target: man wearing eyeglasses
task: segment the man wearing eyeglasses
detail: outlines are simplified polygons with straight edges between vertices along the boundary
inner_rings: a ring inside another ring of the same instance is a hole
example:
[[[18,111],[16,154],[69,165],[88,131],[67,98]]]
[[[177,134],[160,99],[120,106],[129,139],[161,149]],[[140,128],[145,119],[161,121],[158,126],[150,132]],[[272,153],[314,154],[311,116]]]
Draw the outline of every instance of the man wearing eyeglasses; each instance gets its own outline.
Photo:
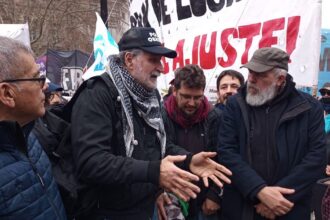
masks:
[[[44,104],[45,100],[44,92],[47,87],[45,84],[45,78],[40,76],[39,71],[34,59],[32,50],[19,42],[9,38],[0,36],[0,177],[0,219],[54,219],[61,220],[66,219],[65,212],[58,189],[51,172],[51,166],[49,161],[38,140],[32,131],[34,120],[42,116],[45,112]]]
[[[330,113],[330,82],[325,82],[323,86],[319,91],[321,95],[320,103],[321,102],[323,106],[323,108],[324,110],[326,115]]]
[[[323,86],[319,91],[321,95],[320,101],[323,107],[324,113],[325,124],[325,128],[327,139],[327,148],[329,148],[328,153],[328,163],[330,163],[330,82],[326,82]],[[326,170],[326,174],[330,176],[330,165],[328,165]]]
[[[322,212],[322,211],[326,210],[325,206],[327,205],[322,206],[322,203],[327,203],[326,199],[325,194],[327,187],[324,180],[327,180],[330,175],[330,83],[328,82],[327,81],[319,91],[321,95],[320,102],[322,103],[324,114],[324,119],[325,127],[324,125],[326,136],[326,145],[327,165],[324,174],[320,180],[317,183],[313,189],[312,208],[314,212],[316,220],[322,219]],[[323,219],[328,219],[326,218],[323,217]]]
[[[171,144],[183,147],[190,152],[194,153],[198,153],[202,151],[215,151],[216,146],[215,142],[216,138],[217,121],[219,120],[220,111],[212,106],[204,95],[204,91],[206,82],[203,70],[197,65],[187,65],[175,71],[175,77],[173,83],[173,92],[164,103],[163,116],[167,136]],[[220,208],[219,204],[220,200],[219,194],[221,188],[212,186],[210,189],[202,188],[202,191],[197,198],[190,201],[187,219],[218,219],[216,211]],[[161,194],[157,201],[159,216],[162,219],[167,219],[167,217],[178,219],[178,216],[170,216],[175,212],[170,210],[176,207],[164,205],[171,199],[165,194]],[[171,196],[172,200],[176,198]]]
[[[59,105],[63,103],[62,93],[63,89],[62,87],[54,83],[50,82],[48,84],[48,88],[45,93],[46,97],[46,105],[49,106],[55,105]]]

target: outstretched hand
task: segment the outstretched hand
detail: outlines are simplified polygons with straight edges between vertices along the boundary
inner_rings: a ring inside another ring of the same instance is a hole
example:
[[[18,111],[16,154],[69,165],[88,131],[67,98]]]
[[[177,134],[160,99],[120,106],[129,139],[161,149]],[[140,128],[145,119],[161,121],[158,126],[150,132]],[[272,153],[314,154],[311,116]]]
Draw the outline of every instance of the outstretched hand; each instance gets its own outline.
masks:
[[[231,182],[229,178],[226,176],[231,176],[232,172],[224,166],[217,163],[211,159],[211,158],[216,156],[216,152],[201,152],[193,156],[189,167],[192,173],[197,175],[202,178],[205,186],[207,187],[209,186],[208,179],[209,178],[217,185],[220,187],[224,187],[222,181],[227,183],[230,184]]]
[[[176,162],[180,162],[186,159],[186,155],[182,156],[167,156],[161,161],[159,182],[161,187],[165,189],[166,191],[171,192],[185,201],[187,201],[191,198],[196,198],[198,192],[200,192],[200,188],[191,182],[199,181],[199,177],[181,169],[177,167],[174,163]]]

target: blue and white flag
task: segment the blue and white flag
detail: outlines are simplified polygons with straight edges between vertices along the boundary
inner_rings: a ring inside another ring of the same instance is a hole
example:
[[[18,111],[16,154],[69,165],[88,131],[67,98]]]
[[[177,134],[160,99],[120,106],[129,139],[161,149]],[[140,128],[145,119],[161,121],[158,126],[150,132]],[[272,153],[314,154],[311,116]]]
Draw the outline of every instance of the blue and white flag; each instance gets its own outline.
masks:
[[[95,33],[94,42],[93,44],[94,48],[94,56],[95,60],[92,66],[84,73],[83,77],[84,81],[94,76],[99,75],[105,72],[105,67],[107,64],[107,58],[109,55],[118,54],[119,52],[118,46],[102,20],[98,13],[96,13],[96,17],[97,17]]]

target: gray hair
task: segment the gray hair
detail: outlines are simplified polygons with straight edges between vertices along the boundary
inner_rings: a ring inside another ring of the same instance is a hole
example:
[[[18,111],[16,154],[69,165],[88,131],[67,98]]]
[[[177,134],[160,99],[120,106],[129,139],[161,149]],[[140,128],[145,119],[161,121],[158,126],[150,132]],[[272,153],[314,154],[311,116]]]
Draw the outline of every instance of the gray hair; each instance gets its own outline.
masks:
[[[29,47],[18,41],[7,37],[0,36],[0,81],[7,79],[12,79],[25,72],[25,70],[26,66],[24,64],[22,60],[22,53],[23,53],[34,56],[33,52],[32,51]]]
[[[277,77],[279,77],[281,75],[286,76],[288,72],[287,71],[287,70],[281,68],[275,67],[276,68],[272,69],[272,73]]]
[[[127,52],[128,54],[128,52],[133,54],[133,58],[134,57],[144,52],[142,51],[144,50],[138,49],[129,49],[131,50],[127,50],[119,52],[119,57],[120,61],[124,66],[125,64],[125,56]]]

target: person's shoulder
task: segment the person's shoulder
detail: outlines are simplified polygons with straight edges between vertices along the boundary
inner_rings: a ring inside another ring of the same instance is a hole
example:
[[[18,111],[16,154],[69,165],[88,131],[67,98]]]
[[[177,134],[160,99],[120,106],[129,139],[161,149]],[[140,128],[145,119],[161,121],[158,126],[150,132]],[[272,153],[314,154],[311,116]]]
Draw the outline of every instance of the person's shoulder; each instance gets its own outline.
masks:
[[[227,101],[225,106],[222,111],[224,112],[226,109],[231,108],[239,108],[239,103],[244,104],[246,104],[244,97],[239,93],[236,94],[231,96],[230,96]]]
[[[222,109],[215,107],[213,107],[208,114],[208,118],[212,118],[211,119],[213,118],[220,117],[223,111]]]
[[[110,85],[112,81],[111,80],[110,76],[106,73],[104,73],[101,75],[95,76],[89,79],[84,82],[85,83],[87,88],[92,89],[101,89],[101,90],[105,88]]]
[[[298,93],[300,98],[304,100],[310,105],[313,110],[318,109],[323,109],[321,102],[311,95],[307,93],[297,90],[297,94]]]
[[[302,98],[307,101],[311,103],[318,104],[320,104],[319,100],[316,99],[316,98],[311,95],[307,93],[302,91],[296,90],[301,98]]]
[[[103,73],[102,75],[96,76],[91,78],[84,82],[81,86],[82,87],[81,90],[86,90],[93,93],[94,94],[98,94],[102,96],[102,94],[106,95],[117,96],[118,94],[118,92],[108,73]],[[78,90],[79,91],[80,87]]]

